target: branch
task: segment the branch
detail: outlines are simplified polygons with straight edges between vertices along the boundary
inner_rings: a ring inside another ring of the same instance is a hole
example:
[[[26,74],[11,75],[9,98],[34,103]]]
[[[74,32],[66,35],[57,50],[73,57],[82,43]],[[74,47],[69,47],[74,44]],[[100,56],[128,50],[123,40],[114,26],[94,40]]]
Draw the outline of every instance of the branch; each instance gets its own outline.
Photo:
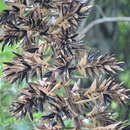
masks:
[[[85,37],[86,34],[95,26],[99,24],[101,24],[107,22],[107,23],[110,22],[130,22],[130,17],[104,17],[106,18],[101,18],[91,22],[91,23],[87,25],[88,26],[84,28],[86,29],[82,30],[82,31],[78,37],[79,39],[80,40]]]

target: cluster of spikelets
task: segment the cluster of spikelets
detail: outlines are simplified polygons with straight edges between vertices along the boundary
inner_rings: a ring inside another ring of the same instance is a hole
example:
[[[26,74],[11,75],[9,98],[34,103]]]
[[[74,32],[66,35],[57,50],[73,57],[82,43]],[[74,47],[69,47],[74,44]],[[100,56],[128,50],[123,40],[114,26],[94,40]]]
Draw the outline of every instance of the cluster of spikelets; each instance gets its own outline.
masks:
[[[21,49],[21,53],[14,52],[14,58],[8,62],[4,62],[4,79],[12,84],[16,83],[20,84],[23,81],[27,83],[27,88],[22,89],[17,101],[12,104],[10,111],[17,119],[20,119],[27,115],[29,116],[31,120],[34,120],[33,113],[42,112],[43,114],[39,123],[41,123],[34,128],[38,130],[56,130],[64,128],[69,129],[74,129],[78,130],[82,129],[89,130],[124,130],[128,128],[128,126],[124,128],[122,126],[123,121],[112,120],[113,112],[108,109],[112,101],[117,102],[124,105],[129,97],[127,94],[128,90],[122,86],[122,83],[118,83],[113,79],[113,75],[120,71],[123,71],[122,66],[124,63],[121,61],[117,61],[114,56],[104,55],[100,55],[92,51],[87,50],[87,48],[82,42],[77,39],[78,34],[77,30],[80,23],[89,13],[92,7],[91,0],[84,2],[80,0],[11,0],[6,3],[10,8],[0,13],[0,26],[3,32],[0,37],[0,41],[2,44],[2,50],[4,50],[5,46],[12,46],[17,43]],[[90,86],[82,83],[80,77],[93,82]],[[67,127],[65,122],[68,120],[72,120],[72,127]],[[59,93],[63,90],[62,94]]]

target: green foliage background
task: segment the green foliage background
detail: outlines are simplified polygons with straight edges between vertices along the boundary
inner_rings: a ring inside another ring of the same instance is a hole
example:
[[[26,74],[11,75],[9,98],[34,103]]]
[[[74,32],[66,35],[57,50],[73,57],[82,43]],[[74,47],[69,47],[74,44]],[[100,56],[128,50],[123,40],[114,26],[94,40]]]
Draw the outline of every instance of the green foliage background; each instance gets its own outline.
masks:
[[[119,78],[120,80],[125,82],[125,85],[130,87],[130,35],[129,37],[130,31],[130,23],[126,22],[118,22],[120,23],[116,23],[102,24],[95,27],[94,27],[92,31],[90,31],[86,37],[86,44],[87,44],[93,48],[97,48],[102,52],[100,53],[104,53],[108,52],[109,53],[116,54],[116,57],[121,60],[124,60],[126,64],[126,68],[124,72],[120,73]],[[33,130],[32,126],[36,124],[32,122],[26,117],[26,118],[19,121],[17,121],[13,116],[12,118],[9,112],[9,107],[13,100],[14,99],[15,99],[17,94],[19,93],[18,90],[23,85],[19,86],[13,86],[5,82],[4,82],[1,77],[0,84],[0,130]],[[92,20],[100,18],[105,16],[109,17],[122,16],[130,16],[129,11],[130,13],[130,0],[98,0],[96,3],[96,9],[91,13],[89,17],[86,21],[86,25],[88,24],[87,23],[92,21]],[[12,51],[16,51],[15,52],[19,51],[17,47],[17,45],[16,44],[13,48],[7,47],[6,48],[2,53],[0,50],[0,76],[4,75],[3,74],[2,69],[2,65],[1,63],[5,61],[9,61],[13,56]],[[112,103],[112,108],[117,110],[117,117],[120,118],[126,119],[130,118],[130,113],[129,109],[130,107],[130,103],[128,103],[128,109],[124,108],[124,109],[120,108],[116,103]],[[1,11],[8,8],[4,3],[2,0],[0,0],[0,11]],[[36,120],[40,117],[40,113],[36,114],[35,113]],[[67,123],[69,126],[71,122],[68,121]],[[1,46],[0,44],[0,48],[1,50]]]

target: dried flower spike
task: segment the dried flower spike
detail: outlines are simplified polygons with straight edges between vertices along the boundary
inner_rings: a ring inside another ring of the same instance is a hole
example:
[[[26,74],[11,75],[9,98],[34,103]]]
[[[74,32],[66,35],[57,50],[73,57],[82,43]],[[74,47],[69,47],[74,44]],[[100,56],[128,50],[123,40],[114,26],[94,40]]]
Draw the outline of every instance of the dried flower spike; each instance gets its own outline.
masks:
[[[129,98],[128,91],[122,84],[116,82],[116,80],[111,78],[111,76],[119,71],[123,71],[122,65],[124,62],[116,60],[115,56],[103,55],[98,55],[92,52],[83,44],[77,39],[78,33],[77,34],[78,27],[82,21],[89,13],[93,5],[90,6],[91,0],[84,2],[80,0],[12,0],[5,3],[10,7],[10,8],[0,13],[0,26],[3,35],[0,36],[0,42],[2,42],[2,52],[6,46],[13,46],[16,42],[21,51],[20,53],[13,52],[14,54],[12,61],[4,62],[4,69],[3,67],[4,74],[3,79],[11,83],[21,84],[22,81],[26,83],[28,87],[21,89],[18,99],[12,103],[10,110],[11,114],[17,118],[15,119],[20,119],[28,115],[30,119],[36,121],[33,114],[38,112],[42,112],[41,120],[39,120],[39,124],[35,126],[35,130],[52,130],[71,129],[80,130],[84,129],[88,130],[114,130],[124,128],[128,128],[130,126],[122,127],[123,121],[112,120],[114,111],[109,110],[112,100],[120,104],[125,104]],[[90,80],[86,78],[90,76],[93,84],[89,86],[80,79],[80,75],[83,75],[83,79]],[[68,120],[73,121],[70,127],[65,125]],[[97,79],[102,76],[102,81]],[[106,73],[108,78],[106,80]],[[85,120],[90,123],[86,123]]]

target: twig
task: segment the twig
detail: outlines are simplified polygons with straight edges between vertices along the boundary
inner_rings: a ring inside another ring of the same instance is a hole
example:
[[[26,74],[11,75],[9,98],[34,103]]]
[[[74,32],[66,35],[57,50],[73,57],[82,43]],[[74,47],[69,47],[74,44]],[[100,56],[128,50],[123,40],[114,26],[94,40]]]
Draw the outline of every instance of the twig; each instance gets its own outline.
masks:
[[[86,34],[95,26],[99,24],[111,22],[130,22],[130,17],[104,17],[106,18],[101,18],[91,22],[91,23],[86,26],[88,27],[85,27],[85,28],[80,34],[78,37],[79,41],[80,40],[85,37]]]

